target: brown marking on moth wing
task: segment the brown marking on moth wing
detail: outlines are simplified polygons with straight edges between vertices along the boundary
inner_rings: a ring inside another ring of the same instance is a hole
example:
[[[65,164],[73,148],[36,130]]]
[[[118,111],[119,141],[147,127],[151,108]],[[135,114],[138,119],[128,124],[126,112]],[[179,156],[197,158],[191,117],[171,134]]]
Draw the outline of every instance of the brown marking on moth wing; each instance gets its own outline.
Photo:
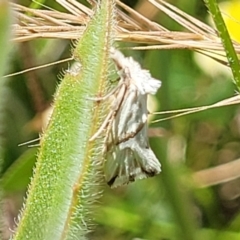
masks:
[[[142,129],[144,127],[145,123],[140,123],[142,124],[139,124],[138,128],[133,132],[127,133],[124,137],[120,138],[119,139],[115,144],[117,145],[124,142],[128,141],[130,138],[134,138]]]
[[[130,174],[128,177],[128,182],[127,180],[124,184],[123,182],[123,185],[126,185],[130,182],[134,182],[136,179],[136,174]],[[107,183],[111,188],[114,184],[115,182],[115,181],[119,176],[120,175],[116,175],[110,179]]]
[[[135,176],[136,178],[135,174],[130,174],[129,177],[129,182],[134,182],[135,180]]]
[[[157,174],[159,174],[157,173],[159,172],[154,169],[147,170],[142,166],[140,166],[142,173],[145,173],[146,177],[152,177],[156,175]],[[136,180],[137,176],[137,174],[135,173],[130,173],[129,178],[129,182],[134,182]],[[127,182],[126,184],[128,184]]]
[[[143,128],[147,121],[147,117],[144,121],[145,122],[140,122],[136,130],[131,132],[127,133],[123,136],[120,139],[120,136],[118,140],[115,144],[117,145],[124,142],[128,141],[130,138],[134,138]],[[131,111],[125,120],[126,122],[131,120],[132,116],[133,116]],[[141,102],[137,103],[139,104],[139,109],[143,108],[142,107],[142,103]],[[134,96],[137,98],[137,95]],[[137,123],[137,118],[136,121]]]
[[[147,175],[145,176],[152,177],[158,174],[158,170],[157,172],[156,169],[152,169],[148,170],[145,169],[141,166],[142,173],[143,172]]]
[[[127,87],[126,83],[122,83],[119,88],[119,91],[114,94],[116,96],[113,105],[112,104],[114,114],[112,115],[115,117],[117,115],[118,111],[120,108],[122,104],[125,97],[126,91],[127,91]],[[119,97],[120,94],[120,99]]]
[[[119,62],[114,59],[112,59],[118,71],[119,69],[119,71],[123,70],[123,68]]]
[[[141,171],[147,176],[145,177],[152,177],[158,174],[158,173],[159,172],[154,169],[147,170],[145,169],[141,166],[140,167]],[[138,174],[134,173],[130,173],[127,177],[127,174],[126,177],[127,181],[122,184],[125,185],[126,185],[130,183],[130,182],[134,182],[137,178],[137,176],[139,173]],[[111,188],[114,185],[115,181],[119,176],[119,174],[117,174],[111,178],[107,183]]]
[[[119,175],[116,175],[110,179],[107,183],[110,187],[114,184],[115,181],[118,176]]]
[[[109,144],[105,143],[104,151],[103,152],[105,153],[109,151],[113,146],[114,145],[111,141]]]
[[[111,83],[120,82],[121,78],[119,77],[117,77],[116,80],[110,80]]]

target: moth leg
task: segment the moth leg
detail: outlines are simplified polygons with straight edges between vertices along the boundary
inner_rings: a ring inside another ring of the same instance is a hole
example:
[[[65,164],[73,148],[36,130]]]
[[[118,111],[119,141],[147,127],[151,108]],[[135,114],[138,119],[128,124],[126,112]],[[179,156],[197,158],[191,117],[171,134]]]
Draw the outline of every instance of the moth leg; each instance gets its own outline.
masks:
[[[123,83],[121,83],[108,93],[104,96],[100,97],[87,97],[88,100],[97,101],[97,102],[106,100],[107,99],[116,93],[117,90],[121,87]]]
[[[114,117],[111,118],[113,119],[111,119],[106,132],[106,135],[104,139],[104,143],[103,154],[106,154],[110,147],[114,144],[112,140],[113,138],[111,130],[112,123],[114,119]],[[109,143],[109,138],[111,134],[111,140],[109,144],[108,141]]]
[[[102,124],[95,134],[89,139],[90,142],[95,140],[103,131],[109,124],[109,120],[112,118],[114,111],[110,111],[110,112],[107,116]]]
[[[116,98],[112,106],[112,109],[105,119],[104,121],[98,130],[89,140],[89,141],[93,141],[94,140],[102,133],[104,129],[108,127],[109,124],[111,127],[112,122],[118,111],[122,102],[126,90],[126,86],[123,84],[121,84],[115,88],[114,91],[119,90],[118,94],[118,96],[121,92],[120,97]],[[120,88],[123,86],[125,88]],[[108,130],[107,135],[109,132]]]
[[[126,86],[124,83],[119,86],[119,90],[117,94],[119,94],[116,96],[118,96],[115,100],[113,105],[112,106],[112,116],[109,120],[108,126],[106,134],[105,142],[106,144],[107,139],[109,136],[109,135],[111,128],[113,122],[120,108],[124,98],[126,91]],[[105,153],[105,148],[104,151]]]

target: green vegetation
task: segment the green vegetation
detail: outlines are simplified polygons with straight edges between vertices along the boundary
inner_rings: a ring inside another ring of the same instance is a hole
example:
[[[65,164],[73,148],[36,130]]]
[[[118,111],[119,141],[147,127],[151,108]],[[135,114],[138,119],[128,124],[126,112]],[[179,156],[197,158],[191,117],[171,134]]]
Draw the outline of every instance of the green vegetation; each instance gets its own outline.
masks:
[[[183,12],[161,2],[151,1],[155,6],[155,15],[140,9],[151,9],[147,2],[135,2],[133,8],[145,15],[145,19],[125,8],[125,15],[119,10],[115,21],[114,2],[102,0],[101,7],[91,7],[92,1],[80,7],[78,11],[51,1],[40,2],[57,11],[40,12],[37,8],[45,9],[42,5],[32,4],[30,10],[19,6],[27,6],[27,1],[21,0],[18,5],[13,5],[11,14],[16,16],[15,35],[10,36],[9,10],[0,7],[0,23],[1,39],[0,74],[13,73],[26,69],[73,56],[82,65],[71,69],[72,62],[57,64],[38,70],[2,79],[0,85],[0,116],[1,202],[1,239],[8,239],[14,226],[13,218],[17,219],[18,227],[15,231],[14,240],[72,239],[121,240],[129,239],[210,240],[240,239],[240,222],[239,185],[240,168],[239,159],[240,140],[238,99],[219,107],[150,124],[150,145],[162,164],[162,173],[155,177],[143,180],[115,189],[110,189],[104,181],[101,166],[102,139],[92,142],[87,141],[97,130],[107,113],[108,105],[90,100],[88,97],[103,96],[114,83],[115,77],[109,65],[109,47],[114,43],[127,55],[131,55],[156,78],[162,80],[162,86],[155,98],[150,98],[150,112],[166,111],[210,105],[233,97],[239,88],[239,71],[236,58],[240,48],[236,41],[232,48],[215,1],[205,1],[217,24],[218,34],[206,25],[200,24],[197,19],[207,22],[208,10],[203,1],[181,0],[178,6]],[[21,146],[19,144],[39,137],[41,133],[40,149],[37,142]],[[53,112],[47,127],[46,111],[50,111],[53,105]],[[150,120],[159,120],[166,116],[157,114]],[[228,66],[228,61],[235,78],[233,82]],[[202,58],[195,52],[200,52],[209,57]],[[164,12],[164,7],[171,11],[166,16]],[[142,50],[133,51],[134,47]],[[221,42],[226,43],[222,49]],[[162,26],[170,31],[162,30]],[[227,52],[227,59],[223,56]]]

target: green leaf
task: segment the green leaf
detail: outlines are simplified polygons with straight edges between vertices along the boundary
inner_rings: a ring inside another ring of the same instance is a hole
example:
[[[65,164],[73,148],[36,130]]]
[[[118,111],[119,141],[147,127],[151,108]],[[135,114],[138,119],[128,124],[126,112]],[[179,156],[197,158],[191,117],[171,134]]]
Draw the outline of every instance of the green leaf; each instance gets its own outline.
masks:
[[[4,191],[5,194],[18,191],[25,191],[28,184],[29,184],[35,162],[36,149],[32,148],[22,154],[7,170],[3,175],[2,178],[2,187]]]

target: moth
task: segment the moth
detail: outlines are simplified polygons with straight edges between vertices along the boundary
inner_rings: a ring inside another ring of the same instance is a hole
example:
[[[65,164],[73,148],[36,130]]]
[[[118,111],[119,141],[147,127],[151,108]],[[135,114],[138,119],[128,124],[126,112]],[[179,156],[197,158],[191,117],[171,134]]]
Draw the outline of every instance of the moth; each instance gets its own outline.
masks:
[[[161,171],[161,166],[158,160],[149,145],[148,134],[148,127],[147,120],[148,116],[147,103],[148,94],[155,94],[161,85],[160,81],[151,77],[149,71],[142,69],[139,63],[135,61],[132,57],[126,57],[119,51],[114,48],[111,48],[110,53],[110,57],[113,61],[116,67],[120,79],[117,86],[108,94],[101,98],[95,98],[95,100],[100,101],[111,98],[111,106],[110,111],[98,131],[91,137],[90,141],[92,141],[98,137],[105,129],[106,135],[104,143],[104,153],[105,159],[104,170],[107,183],[114,188],[136,180],[154,176]]]

